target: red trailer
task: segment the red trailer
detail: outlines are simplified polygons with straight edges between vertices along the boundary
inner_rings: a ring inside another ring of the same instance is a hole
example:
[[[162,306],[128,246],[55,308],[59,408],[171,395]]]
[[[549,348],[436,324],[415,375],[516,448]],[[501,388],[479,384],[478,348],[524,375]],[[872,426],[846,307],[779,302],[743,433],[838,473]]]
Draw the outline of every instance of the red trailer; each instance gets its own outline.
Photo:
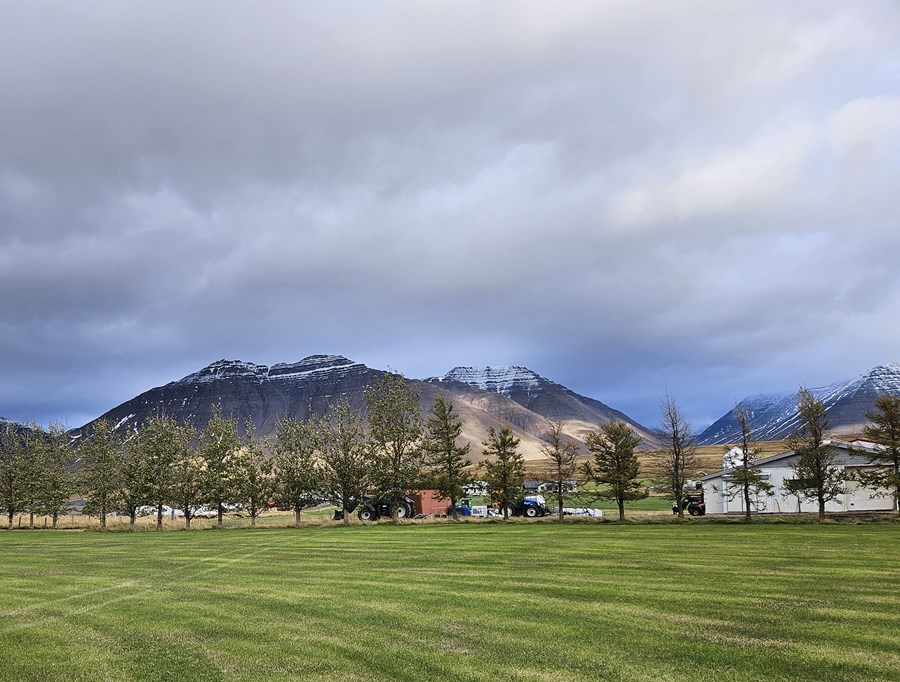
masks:
[[[430,515],[447,515],[449,506],[449,499],[440,497],[438,491],[429,489],[411,493],[410,497],[414,500],[417,514]]]

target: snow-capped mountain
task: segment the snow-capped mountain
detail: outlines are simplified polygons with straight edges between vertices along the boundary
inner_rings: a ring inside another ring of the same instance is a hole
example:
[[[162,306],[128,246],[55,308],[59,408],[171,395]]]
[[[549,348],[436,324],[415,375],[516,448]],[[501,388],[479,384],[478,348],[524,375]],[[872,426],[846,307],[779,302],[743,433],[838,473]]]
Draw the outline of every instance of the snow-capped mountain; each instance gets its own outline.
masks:
[[[355,410],[365,411],[365,391],[374,377],[382,372],[338,355],[314,355],[297,362],[269,366],[236,360],[219,360],[181,379],[150,390],[110,410],[102,416],[120,430],[133,428],[155,414],[166,414],[200,428],[209,420],[214,405],[220,405],[224,413],[241,421],[251,420],[259,437],[272,435],[279,418],[286,416],[302,419],[325,414],[330,405],[345,396]],[[581,396],[522,367],[475,369],[457,368],[443,377],[424,381],[408,379],[420,392],[423,419],[427,417],[436,395],[440,394],[453,402],[464,423],[463,439],[472,442],[472,456],[477,460],[489,427],[499,428],[505,423],[511,424],[522,442],[520,448],[526,457],[540,457],[540,445],[551,420],[563,420],[567,434],[581,441],[586,432],[611,419],[624,419],[649,438],[647,431],[623,414],[597,401]],[[92,421],[74,434],[91,429]]]
[[[809,389],[814,396],[822,402],[827,412],[831,432],[837,434],[859,433],[867,421],[865,414],[873,410],[875,397],[884,394],[900,397],[900,364],[891,364],[876,367],[850,380],[835,383],[825,387]],[[799,426],[795,392],[786,392],[749,396],[739,403],[750,415],[753,438],[758,441],[783,439],[794,432]],[[740,430],[732,410],[714,423],[699,436],[698,442],[703,445],[734,443],[739,438]]]
[[[440,385],[448,390],[459,393],[463,385],[468,392],[473,388],[486,393],[504,397],[547,420],[563,422],[569,433],[583,439],[588,432],[596,430],[598,425],[614,420],[622,420],[630,424],[638,434],[645,438],[644,447],[650,447],[656,443],[655,437],[649,430],[623,413],[608,406],[597,400],[583,396],[522,366],[506,365],[505,366],[477,368],[471,367],[455,367],[443,376],[427,379],[431,383]]]
[[[150,390],[114,408],[101,416],[119,429],[134,427],[157,413],[169,415],[180,421],[202,426],[210,418],[214,404],[220,405],[224,413],[245,422],[252,421],[259,435],[264,436],[274,432],[277,419],[284,415],[302,418],[324,414],[329,404],[343,395],[348,396],[355,409],[362,406],[362,391],[371,381],[373,370],[337,355],[314,355],[295,363],[267,366],[236,360],[219,360],[181,379]]]
[[[375,376],[383,372],[338,355],[313,355],[297,362],[269,366],[236,360],[219,360],[183,378],[152,389],[106,412],[102,417],[121,430],[135,427],[155,414],[166,414],[200,428],[209,420],[214,405],[221,405],[223,412],[242,421],[251,420],[259,437],[272,435],[279,418],[286,416],[302,419],[325,415],[330,404],[345,396],[355,410],[365,411],[365,390]],[[600,423],[614,419],[625,419],[652,444],[652,437],[645,429],[625,415],[595,400],[581,396],[523,367],[487,368],[481,371],[458,367],[442,377],[423,381],[406,379],[420,391],[423,421],[427,416],[438,393],[452,401],[464,423],[462,439],[472,442],[472,459],[479,459],[488,428],[511,424],[521,442],[520,449],[527,459],[540,457],[540,447],[551,420],[561,420],[568,435],[579,442]],[[72,434],[77,440],[81,432],[90,431],[93,421]]]

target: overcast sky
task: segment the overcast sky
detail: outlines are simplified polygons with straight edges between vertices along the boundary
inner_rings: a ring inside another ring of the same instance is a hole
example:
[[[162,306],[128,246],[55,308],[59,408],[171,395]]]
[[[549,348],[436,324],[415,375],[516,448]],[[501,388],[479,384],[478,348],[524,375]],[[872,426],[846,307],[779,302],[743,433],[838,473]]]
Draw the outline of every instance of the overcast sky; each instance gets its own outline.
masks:
[[[139,393],[225,357],[269,364],[330,352],[418,378],[442,374],[457,365],[520,364],[653,425],[667,390],[698,426],[709,424],[747,394],[826,384],[900,358],[900,4],[895,0],[488,1],[232,2],[0,2],[0,415],[15,419],[64,420],[73,428]]]

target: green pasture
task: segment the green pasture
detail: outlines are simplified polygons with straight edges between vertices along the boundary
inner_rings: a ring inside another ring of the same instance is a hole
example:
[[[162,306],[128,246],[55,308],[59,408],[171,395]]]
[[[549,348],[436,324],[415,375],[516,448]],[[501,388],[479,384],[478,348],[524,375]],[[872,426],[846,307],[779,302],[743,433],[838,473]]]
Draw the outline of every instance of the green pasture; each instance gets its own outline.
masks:
[[[699,521],[680,524],[522,523],[449,523],[179,532],[106,533],[69,531],[0,531],[0,680],[478,680],[900,680],[900,524],[719,524]]]

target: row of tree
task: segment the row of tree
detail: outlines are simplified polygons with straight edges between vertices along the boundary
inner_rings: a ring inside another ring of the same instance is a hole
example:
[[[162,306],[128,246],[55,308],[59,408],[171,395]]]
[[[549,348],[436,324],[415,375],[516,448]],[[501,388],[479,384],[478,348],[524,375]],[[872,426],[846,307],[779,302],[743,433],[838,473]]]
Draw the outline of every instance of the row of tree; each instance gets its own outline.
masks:
[[[408,491],[429,488],[448,500],[454,517],[465,486],[479,471],[468,458],[471,444],[461,444],[462,422],[451,403],[438,395],[423,426],[417,391],[400,376],[385,374],[376,378],[365,394],[367,415],[353,410],[346,399],[338,400],[321,419],[280,419],[271,440],[257,440],[250,422],[243,427],[217,409],[201,431],[161,414],[122,435],[103,419],[75,445],[75,462],[69,435],[60,427],[22,429],[8,423],[0,427],[0,505],[11,527],[15,515],[27,515],[32,528],[36,516],[50,516],[54,527],[71,497],[81,495],[86,500],[85,513],[98,515],[103,529],[111,512],[128,515],[132,528],[139,513],[153,508],[160,529],[166,505],[182,510],[186,529],[198,510],[214,510],[220,528],[227,509],[236,504],[248,513],[252,525],[271,502],[293,511],[298,525],[303,510],[323,502],[333,503],[348,512],[370,495],[387,504],[395,518]],[[560,518],[569,480],[576,478],[593,482],[597,499],[615,500],[621,520],[625,515],[625,502],[648,496],[639,478],[640,466],[635,452],[642,440],[624,421],[606,423],[585,438],[586,454],[563,431],[562,423],[552,423],[541,447]],[[800,427],[788,442],[797,455],[794,486],[788,491],[800,499],[816,500],[822,515],[827,502],[843,493],[848,478],[825,443],[828,426],[825,408],[803,388],[798,395]],[[676,402],[667,396],[662,403],[658,436],[664,447],[648,456],[647,475],[676,502],[672,507],[682,516],[692,477],[698,475],[696,441]],[[491,499],[504,513],[524,496],[525,462],[511,427],[488,430],[480,471],[487,482]],[[870,457],[882,465],[858,477],[864,485],[891,490],[900,509],[900,399],[883,396],[877,399],[865,436],[882,447]],[[749,415],[738,407],[736,414],[741,430],[740,456],[731,468],[726,496],[743,498],[746,517],[773,488],[754,465],[760,451],[752,436]]]
[[[459,442],[463,424],[451,403],[438,395],[423,426],[417,391],[400,376],[384,374],[375,379],[365,394],[366,416],[352,409],[346,399],[337,400],[322,419],[280,419],[271,440],[257,440],[250,422],[243,427],[216,408],[201,431],[161,414],[122,434],[104,419],[73,442],[61,426],[21,428],[7,422],[0,430],[0,507],[5,511],[10,528],[16,515],[27,515],[32,528],[36,516],[51,517],[54,528],[72,496],[80,495],[86,502],[83,512],[97,516],[103,529],[111,513],[127,515],[133,529],[137,517],[151,508],[160,529],[167,505],[182,511],[186,529],[199,511],[214,511],[220,527],[226,511],[236,504],[249,515],[252,525],[270,503],[292,510],[299,525],[302,510],[326,501],[349,511],[369,496],[388,504],[394,519],[408,491],[429,488],[448,500],[450,512],[455,516],[465,487],[480,473],[488,481],[491,500],[506,513],[524,495],[525,462],[511,427],[491,428],[482,444],[485,460],[478,470],[467,457],[472,444]],[[554,467],[558,512],[561,517],[566,481],[582,473],[599,484],[606,495],[616,499],[624,516],[624,501],[647,495],[637,482],[638,463],[633,450],[641,441],[624,422],[603,425],[587,442],[594,462],[578,470],[578,445],[564,436],[561,423],[552,424],[542,451]]]

